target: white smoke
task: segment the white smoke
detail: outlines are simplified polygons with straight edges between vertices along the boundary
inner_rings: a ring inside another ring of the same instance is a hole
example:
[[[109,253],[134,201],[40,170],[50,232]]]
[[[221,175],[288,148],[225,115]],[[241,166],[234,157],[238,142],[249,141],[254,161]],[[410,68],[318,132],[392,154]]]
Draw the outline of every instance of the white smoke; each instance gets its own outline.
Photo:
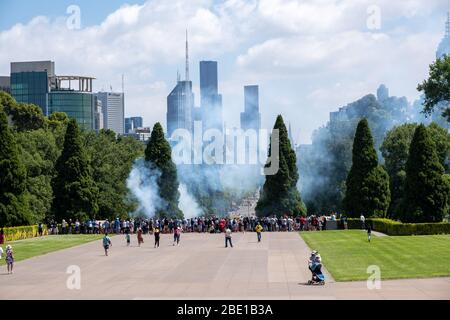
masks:
[[[186,186],[182,183],[180,183],[179,188],[180,195],[179,204],[179,208],[183,211],[184,217],[185,218],[192,218],[201,216],[202,214],[203,213],[195,199],[190,195],[188,191]]]
[[[164,202],[159,196],[159,189],[157,184],[157,180],[162,173],[157,169],[152,169],[146,165],[143,158],[138,158],[134,163],[131,171],[127,180],[127,186],[134,197],[138,200],[139,206],[135,213],[142,213],[149,218],[154,216],[157,210],[161,207]]]
[[[159,188],[156,180],[161,176],[161,172],[156,168],[152,168],[147,164],[143,158],[138,158],[134,163],[131,171],[127,180],[127,186],[132,195],[137,199],[139,205],[134,214],[143,214],[149,218],[154,217],[157,210],[166,208],[166,203],[159,195]],[[202,215],[202,211],[196,201],[189,193],[185,185],[180,182],[179,189],[178,189],[180,193],[179,206],[183,213],[185,218],[197,217]]]

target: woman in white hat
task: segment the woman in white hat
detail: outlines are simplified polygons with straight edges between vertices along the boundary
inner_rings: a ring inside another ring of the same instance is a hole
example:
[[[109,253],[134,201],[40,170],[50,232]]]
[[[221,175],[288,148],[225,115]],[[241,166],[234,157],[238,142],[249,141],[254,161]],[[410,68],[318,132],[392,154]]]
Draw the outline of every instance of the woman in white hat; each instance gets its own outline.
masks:
[[[14,259],[13,250],[11,246],[12,245],[7,245],[6,250],[6,259],[8,274],[12,274],[13,273],[13,269]]]

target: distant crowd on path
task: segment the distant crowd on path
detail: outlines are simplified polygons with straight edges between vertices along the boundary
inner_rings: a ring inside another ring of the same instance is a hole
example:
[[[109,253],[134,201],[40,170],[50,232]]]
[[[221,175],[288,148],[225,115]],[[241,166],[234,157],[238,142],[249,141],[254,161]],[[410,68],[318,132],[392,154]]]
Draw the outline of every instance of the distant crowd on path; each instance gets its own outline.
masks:
[[[135,234],[139,230],[144,234],[151,233],[155,227],[158,227],[161,233],[173,233],[176,227],[180,226],[184,232],[211,233],[223,233],[228,228],[233,232],[249,232],[254,231],[258,223],[261,224],[262,231],[267,232],[319,231],[327,229],[327,221],[332,220],[336,220],[336,214],[331,214],[330,216],[316,215],[294,217],[286,215],[282,217],[271,216],[262,218],[254,216],[248,217],[222,218],[216,217],[202,217],[183,219],[156,218],[116,219],[111,221],[90,219],[83,221],[69,219],[67,222],[64,218],[59,226],[55,221],[51,221],[47,226],[48,234],[123,234],[128,233]],[[39,235],[42,235],[43,225],[39,223]]]

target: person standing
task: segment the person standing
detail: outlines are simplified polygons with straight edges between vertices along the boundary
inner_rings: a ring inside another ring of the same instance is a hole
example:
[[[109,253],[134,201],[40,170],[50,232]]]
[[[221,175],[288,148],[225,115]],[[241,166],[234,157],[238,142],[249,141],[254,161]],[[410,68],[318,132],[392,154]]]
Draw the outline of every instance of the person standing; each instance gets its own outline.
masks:
[[[5,240],[4,231],[3,226],[0,230],[0,245],[3,244],[4,244]]]
[[[4,252],[2,247],[0,245],[0,261],[2,258],[2,256]]]
[[[229,242],[231,247],[233,247],[232,242],[232,232],[230,228],[227,228],[225,231],[225,248],[229,247],[228,246],[228,242]]]
[[[110,237],[109,238],[108,233],[105,233],[104,237],[103,238],[103,246],[105,251],[105,255],[108,256],[108,251],[110,247],[111,245],[112,247],[112,243]]]
[[[361,229],[365,229],[365,218],[363,214],[361,214],[360,219],[361,225]]]
[[[142,234],[142,229],[140,228],[138,228],[137,235],[138,244],[139,248],[142,242],[143,244],[144,240]]]
[[[14,253],[12,247],[9,245],[7,245],[6,250],[6,258],[7,268],[8,274],[12,274],[13,273],[14,257]]]
[[[256,227],[255,228],[255,232],[256,230],[258,242],[261,242],[261,233],[263,229],[263,228],[259,222],[258,223]]]
[[[154,233],[155,242],[154,246],[155,248],[158,247],[159,249],[160,239],[160,231],[159,226],[156,226],[153,233]]]

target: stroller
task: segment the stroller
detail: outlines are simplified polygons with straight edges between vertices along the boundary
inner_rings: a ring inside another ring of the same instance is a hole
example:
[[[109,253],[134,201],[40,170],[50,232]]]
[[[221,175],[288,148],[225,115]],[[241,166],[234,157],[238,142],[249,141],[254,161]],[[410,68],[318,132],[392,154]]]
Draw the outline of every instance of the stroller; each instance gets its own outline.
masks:
[[[325,277],[321,270],[322,265],[321,263],[321,259],[320,255],[316,252],[314,252],[311,256],[309,264],[309,268],[312,274],[312,279],[308,281],[308,285],[316,285],[314,284],[320,285],[324,285],[325,283]]]

